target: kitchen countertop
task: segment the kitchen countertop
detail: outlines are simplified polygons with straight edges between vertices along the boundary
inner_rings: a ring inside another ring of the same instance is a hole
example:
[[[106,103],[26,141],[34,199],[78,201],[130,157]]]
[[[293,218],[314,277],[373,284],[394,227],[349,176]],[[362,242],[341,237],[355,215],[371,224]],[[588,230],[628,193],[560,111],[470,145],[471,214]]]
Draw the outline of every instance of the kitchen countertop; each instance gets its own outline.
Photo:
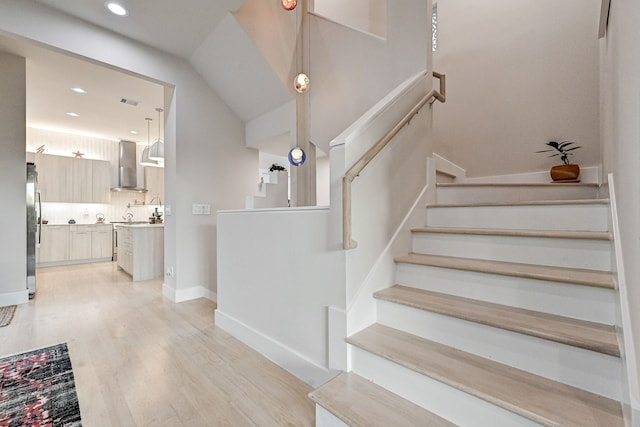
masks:
[[[70,224],[65,222],[63,223],[54,223],[40,224],[43,226],[60,226],[64,225],[73,226],[86,226],[103,225],[108,226],[115,225],[111,223],[94,223],[96,222],[90,223],[78,223]]]
[[[130,223],[132,224],[124,223],[116,223],[118,224],[113,224],[118,227],[139,228],[149,228],[160,227],[164,227],[164,223],[157,224],[143,223]]]

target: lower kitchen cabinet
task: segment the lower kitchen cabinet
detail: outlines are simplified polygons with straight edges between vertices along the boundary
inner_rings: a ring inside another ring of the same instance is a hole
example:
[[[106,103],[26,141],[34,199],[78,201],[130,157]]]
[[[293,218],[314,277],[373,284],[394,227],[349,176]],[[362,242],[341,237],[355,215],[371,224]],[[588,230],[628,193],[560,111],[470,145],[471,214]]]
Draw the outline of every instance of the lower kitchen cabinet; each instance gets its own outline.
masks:
[[[69,243],[69,260],[76,260],[91,259],[91,231],[87,230],[80,226],[70,228]]]
[[[97,224],[95,225],[75,225],[70,227],[69,260],[104,260],[112,258],[112,226],[109,224]]]
[[[106,229],[101,229],[95,230],[91,232],[91,257],[95,259],[107,258],[110,259],[113,257],[113,232],[111,226]]]
[[[69,225],[42,225],[40,232],[40,242],[39,247],[37,250],[37,263],[53,263],[69,260]]]
[[[163,225],[127,225],[116,228],[118,245],[118,267],[132,276],[132,281],[147,280],[162,277],[164,270],[164,229]]]
[[[94,224],[90,225],[42,225],[42,231],[40,247],[37,254],[37,262],[40,267],[88,262],[111,261],[113,253],[112,247],[113,241],[113,228],[111,224]]]

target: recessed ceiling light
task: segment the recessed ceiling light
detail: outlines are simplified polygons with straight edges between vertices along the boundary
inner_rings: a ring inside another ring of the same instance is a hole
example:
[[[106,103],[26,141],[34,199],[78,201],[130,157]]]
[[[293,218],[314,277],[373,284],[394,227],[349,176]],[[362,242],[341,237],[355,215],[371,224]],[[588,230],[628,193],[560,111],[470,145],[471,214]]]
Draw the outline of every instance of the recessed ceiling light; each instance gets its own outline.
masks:
[[[116,15],[121,16],[126,16],[128,13],[126,9],[120,4],[116,2],[111,1],[107,1],[105,4],[106,8],[111,12]]]
[[[74,112],[68,112],[66,113],[68,116],[75,117],[79,117],[79,114]]]
[[[76,93],[80,93],[83,94],[88,93],[83,88],[79,87],[74,87],[70,89]]]
[[[130,132],[129,130],[130,134],[134,134],[135,135],[139,133],[135,130],[130,130]]]

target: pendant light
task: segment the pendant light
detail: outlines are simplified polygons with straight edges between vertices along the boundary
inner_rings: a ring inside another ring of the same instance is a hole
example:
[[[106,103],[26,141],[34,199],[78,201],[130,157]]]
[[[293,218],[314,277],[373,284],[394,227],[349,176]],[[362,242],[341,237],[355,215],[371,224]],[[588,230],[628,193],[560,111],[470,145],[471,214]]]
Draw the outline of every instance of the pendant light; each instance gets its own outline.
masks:
[[[290,11],[294,9],[297,5],[297,0],[281,0],[281,6],[286,10]]]
[[[288,155],[288,159],[291,165],[296,166],[300,166],[305,163],[306,159],[306,154],[303,149],[297,146],[296,146],[289,151]]]
[[[149,159],[154,160],[158,162],[164,162],[164,143],[161,137],[161,114],[164,110],[160,108],[155,108],[158,113],[158,137],[156,141],[151,145],[149,153]]]
[[[157,167],[159,162],[149,159],[150,146],[150,124],[151,118],[144,118],[147,122],[147,126],[148,130],[147,135],[147,144],[143,151],[141,156],[140,163],[142,166],[146,166]]]

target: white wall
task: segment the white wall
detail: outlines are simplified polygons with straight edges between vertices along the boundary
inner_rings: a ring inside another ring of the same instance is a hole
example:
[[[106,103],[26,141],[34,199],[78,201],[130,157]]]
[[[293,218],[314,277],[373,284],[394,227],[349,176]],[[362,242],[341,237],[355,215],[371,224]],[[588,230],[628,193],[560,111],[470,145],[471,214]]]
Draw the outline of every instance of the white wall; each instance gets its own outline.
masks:
[[[605,153],[605,170],[613,172],[615,184],[619,226],[621,231],[621,244],[625,271],[617,273],[623,274],[626,282],[632,328],[632,338],[635,345],[637,354],[640,341],[640,313],[637,308],[640,307],[640,266],[637,261],[640,257],[640,173],[638,167],[640,160],[640,52],[636,44],[640,37],[640,3],[633,0],[613,0],[611,4],[608,33],[602,42],[603,90],[603,118]],[[636,372],[640,372],[640,364],[637,360]]]
[[[216,290],[216,218],[214,214],[197,216],[191,214],[192,203],[210,203],[212,212],[218,209],[239,208],[244,205],[244,197],[252,192],[257,178],[257,152],[244,148],[244,125],[207,85],[188,63],[182,60],[31,2],[5,0],[0,17],[0,31],[39,43],[45,46],[119,68],[164,83],[167,88],[165,99],[165,204],[171,206],[173,214],[165,216],[165,268],[174,267],[175,277],[166,277],[165,295],[178,300],[189,297],[212,296]]]
[[[3,226],[2,237],[3,244],[0,248],[0,306],[24,303],[29,299],[26,287],[26,157],[25,151],[26,107],[26,88],[25,59],[17,56],[0,52],[0,104],[0,174],[0,198],[3,202],[3,207],[0,211],[0,222]]]
[[[387,0],[351,0],[347,2],[340,0],[313,0],[313,8],[312,12],[319,15],[336,22],[358,30],[366,32],[382,37],[386,37],[387,21]]]
[[[422,0],[406,0],[401,7],[389,7],[387,13],[387,36],[385,40],[362,33],[316,16],[311,16],[310,57],[311,70],[310,109],[310,140],[324,152],[328,152],[328,146],[331,141],[387,94],[410,77],[427,69],[427,48],[430,44],[430,19],[427,15],[427,2]]]
[[[469,177],[487,176],[547,170],[559,161],[534,152],[545,148],[545,143],[551,140],[577,140],[582,147],[571,159],[583,166],[598,166],[601,161],[599,139],[599,52],[597,33],[600,0],[523,0],[519,1],[503,0],[484,2],[473,0],[447,0],[438,3],[439,46],[433,57],[434,70],[447,74],[447,103],[434,113],[435,152],[465,168]]]
[[[330,203],[330,167],[329,156],[316,157],[316,206],[328,206]]]

